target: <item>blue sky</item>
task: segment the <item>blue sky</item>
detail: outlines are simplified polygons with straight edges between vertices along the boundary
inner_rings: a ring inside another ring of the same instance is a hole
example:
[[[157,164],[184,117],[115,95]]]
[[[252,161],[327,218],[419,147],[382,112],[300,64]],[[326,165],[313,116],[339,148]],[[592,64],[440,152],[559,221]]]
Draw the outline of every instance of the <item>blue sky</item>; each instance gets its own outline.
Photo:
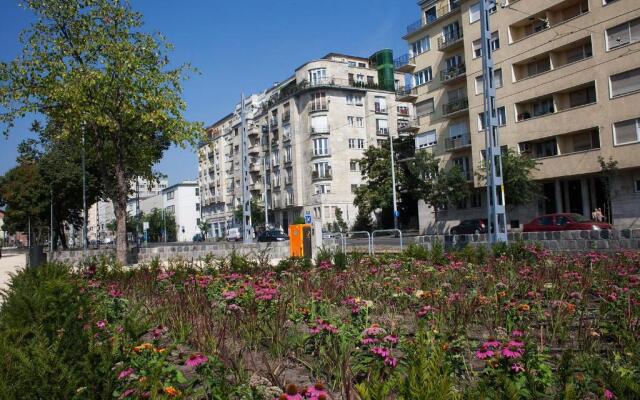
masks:
[[[293,0],[260,1],[254,0],[236,1],[208,0],[131,0],[134,9],[143,13],[147,30],[162,32],[176,48],[170,57],[173,63],[190,63],[201,71],[184,84],[184,98],[187,103],[186,118],[203,122],[207,125],[230,112],[242,92],[249,93],[257,92],[292,74],[294,69],[310,59],[318,58],[330,52],[339,52],[367,57],[381,48],[392,48],[396,56],[406,51],[406,45],[401,38],[408,24],[420,18],[416,0],[327,0],[323,1]],[[17,0],[1,0],[0,8],[0,60],[7,61],[14,58],[22,50],[17,34],[31,22],[30,13],[17,5]],[[193,148],[171,148],[155,169],[168,175],[170,183],[197,178],[197,160]],[[15,165],[16,145],[28,136],[32,117],[18,122],[8,138],[0,137],[0,175]]]

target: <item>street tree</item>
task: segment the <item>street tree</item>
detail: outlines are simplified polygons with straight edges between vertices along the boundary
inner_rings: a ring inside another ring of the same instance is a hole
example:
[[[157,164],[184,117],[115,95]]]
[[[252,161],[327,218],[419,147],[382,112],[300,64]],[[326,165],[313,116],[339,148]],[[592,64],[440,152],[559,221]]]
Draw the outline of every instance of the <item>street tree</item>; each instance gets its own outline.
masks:
[[[539,183],[533,180],[532,174],[539,164],[536,160],[526,155],[518,153],[509,147],[502,150],[502,161],[503,179],[505,190],[505,200],[507,207],[513,209],[514,207],[527,204],[540,196],[540,187]],[[483,163],[479,169],[477,176],[482,183],[486,186],[486,169]]]
[[[181,98],[181,83],[189,70],[188,66],[169,67],[168,52],[171,48],[162,36],[144,33],[142,15],[132,10],[128,2],[115,0],[25,0],[21,3],[35,14],[35,22],[20,36],[24,47],[20,56],[13,61],[0,63],[0,121],[5,127],[5,135],[9,132],[15,120],[29,113],[38,113],[57,122],[56,138],[72,138],[94,152],[105,197],[113,201],[117,225],[117,258],[126,263],[127,246],[126,233],[126,207],[131,181],[138,177],[153,179],[152,167],[172,144],[194,143],[202,134],[202,124],[185,121],[183,114],[186,105]]]
[[[264,218],[264,210],[263,203],[258,201],[256,198],[251,198],[251,221],[254,227],[263,225],[265,221]],[[234,217],[236,221],[243,221],[243,210],[241,204],[234,210]]]
[[[618,173],[618,162],[611,157],[606,161],[602,156],[598,156],[598,161],[600,168],[597,178],[604,189],[605,198],[604,211],[604,216],[609,223],[613,223],[613,215],[611,201],[611,187],[613,180]]]
[[[446,168],[442,161],[438,158],[434,156],[432,152],[422,150],[415,153],[415,157],[406,163],[408,171],[408,185],[415,194],[429,206],[434,210],[434,218],[437,225],[439,211],[446,208],[464,201],[469,195],[469,184],[462,170],[458,167]]]

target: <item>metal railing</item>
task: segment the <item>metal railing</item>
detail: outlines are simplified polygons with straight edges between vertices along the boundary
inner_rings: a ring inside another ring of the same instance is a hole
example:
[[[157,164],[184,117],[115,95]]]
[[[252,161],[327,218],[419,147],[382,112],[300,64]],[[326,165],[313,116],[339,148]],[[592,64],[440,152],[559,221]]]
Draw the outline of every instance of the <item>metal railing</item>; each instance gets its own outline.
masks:
[[[332,174],[330,169],[329,169],[323,174],[321,174],[317,171],[312,171],[312,179],[313,181],[326,180],[332,180]]]
[[[453,114],[453,113],[467,109],[468,109],[468,100],[467,98],[464,98],[457,100],[449,102],[450,103],[443,104],[443,115]]]
[[[448,151],[467,147],[471,145],[471,138],[469,133],[465,133],[465,134],[450,138],[445,139],[445,149]]]
[[[394,68],[396,69],[400,69],[406,66],[411,66],[415,67],[415,57],[408,54],[404,54],[394,60]]]
[[[419,30],[423,27],[431,24],[450,13],[459,9],[460,7],[460,1],[453,1],[448,5],[442,6],[437,8],[435,15],[431,14],[426,14],[424,20],[419,20],[407,26],[407,35],[408,35]]]
[[[443,50],[454,44],[455,44],[461,41],[463,37],[463,31],[461,30],[442,35],[438,39],[438,49]]]
[[[399,237],[400,251],[403,251],[403,235],[401,230],[397,229],[386,229],[384,230],[374,230],[371,234],[371,252],[374,253],[375,251],[375,239],[376,233],[397,233]]]
[[[462,64],[457,66],[440,72],[440,81],[445,82],[453,80],[466,74],[466,64]]]
[[[396,98],[399,99],[404,99],[402,98],[417,96],[417,87],[406,86],[403,88],[399,88],[396,92]]]
[[[345,250],[346,248],[346,239],[347,241],[349,235],[366,235],[367,239],[367,245],[368,253],[369,255],[373,254],[372,247],[372,240],[371,233],[367,231],[348,231],[350,232],[346,232],[345,239]]]

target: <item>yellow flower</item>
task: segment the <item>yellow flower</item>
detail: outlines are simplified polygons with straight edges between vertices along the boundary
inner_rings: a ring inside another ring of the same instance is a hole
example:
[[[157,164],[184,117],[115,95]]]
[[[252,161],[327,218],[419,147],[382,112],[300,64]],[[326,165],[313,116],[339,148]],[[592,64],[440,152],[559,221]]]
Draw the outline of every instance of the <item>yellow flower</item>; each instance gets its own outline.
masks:
[[[181,393],[179,390],[172,386],[168,386],[163,389],[163,392],[168,395],[172,397],[176,397],[180,395]]]
[[[150,343],[144,343],[140,345],[133,348],[133,350],[137,353],[141,352],[143,350],[149,350],[153,349],[153,345]]]
[[[530,306],[528,304],[524,303],[518,306],[518,310],[521,311],[525,312],[530,310]]]

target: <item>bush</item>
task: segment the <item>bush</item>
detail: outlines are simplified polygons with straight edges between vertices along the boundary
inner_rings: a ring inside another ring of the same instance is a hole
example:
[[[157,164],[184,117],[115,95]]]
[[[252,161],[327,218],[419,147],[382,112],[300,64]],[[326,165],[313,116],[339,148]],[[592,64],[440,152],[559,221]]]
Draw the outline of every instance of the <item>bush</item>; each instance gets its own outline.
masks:
[[[110,398],[113,388],[114,381],[110,370],[113,364],[110,353],[92,345],[90,336],[85,328],[90,322],[88,296],[82,295],[81,288],[64,264],[47,264],[39,268],[25,270],[14,276],[9,288],[3,293],[3,303],[0,313],[0,388],[1,398],[37,398],[68,399],[76,397],[79,391],[84,393],[82,398]]]

